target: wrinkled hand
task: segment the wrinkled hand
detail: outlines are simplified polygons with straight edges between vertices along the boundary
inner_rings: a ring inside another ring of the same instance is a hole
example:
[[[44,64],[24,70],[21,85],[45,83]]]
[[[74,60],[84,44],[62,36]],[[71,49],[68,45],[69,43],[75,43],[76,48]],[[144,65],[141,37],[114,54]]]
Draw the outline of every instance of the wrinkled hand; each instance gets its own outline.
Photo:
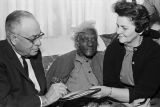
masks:
[[[145,101],[145,99],[142,98],[142,99],[138,99],[133,101],[133,103],[132,103],[132,107],[150,107],[150,98],[147,99],[147,100]],[[143,104],[140,104],[141,102],[144,102]],[[145,101],[145,102],[144,101]]]
[[[67,95],[67,89],[66,91],[67,87],[62,83],[54,83],[56,84],[52,84],[45,96],[40,97],[43,99],[41,100],[45,99],[45,103],[43,104],[44,101],[42,101],[42,105],[44,106],[49,105],[55,102],[60,98],[64,96],[66,93]]]
[[[96,102],[90,102],[85,106],[83,107],[99,107],[99,104]]]
[[[100,98],[105,97],[109,95],[111,91],[111,88],[110,87],[102,86],[94,86],[89,89],[101,88],[100,89],[102,90],[92,95],[91,97],[98,98]]]

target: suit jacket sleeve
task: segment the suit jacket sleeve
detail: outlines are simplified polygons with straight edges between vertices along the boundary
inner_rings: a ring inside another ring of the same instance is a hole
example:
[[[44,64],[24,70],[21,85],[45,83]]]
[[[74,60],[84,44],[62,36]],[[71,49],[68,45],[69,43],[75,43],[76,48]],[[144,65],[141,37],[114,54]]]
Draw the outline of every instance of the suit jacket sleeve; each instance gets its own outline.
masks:
[[[40,107],[40,100],[38,96],[36,95],[31,95],[29,96],[23,95],[23,92],[21,96],[15,96],[14,94],[14,96],[10,93],[11,87],[12,86],[10,82],[8,81],[9,79],[7,76],[6,67],[5,65],[1,63],[1,60],[0,63],[0,105],[3,105],[3,107]]]

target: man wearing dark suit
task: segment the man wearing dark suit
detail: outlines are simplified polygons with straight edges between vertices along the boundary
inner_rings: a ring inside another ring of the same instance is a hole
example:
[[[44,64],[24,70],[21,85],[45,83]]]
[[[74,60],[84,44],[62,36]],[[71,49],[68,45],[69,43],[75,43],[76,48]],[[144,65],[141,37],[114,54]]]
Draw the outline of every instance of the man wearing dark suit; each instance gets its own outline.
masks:
[[[50,105],[55,102],[66,93],[66,87],[63,83],[52,84],[48,91],[46,89],[46,80],[45,75],[43,70],[41,53],[39,49],[39,47],[41,44],[40,38],[45,34],[41,32],[39,23],[37,21],[34,16],[30,13],[26,11],[16,10],[7,16],[5,24],[6,36],[7,39],[5,40],[0,41],[0,105],[3,107],[37,107],[46,106]]]

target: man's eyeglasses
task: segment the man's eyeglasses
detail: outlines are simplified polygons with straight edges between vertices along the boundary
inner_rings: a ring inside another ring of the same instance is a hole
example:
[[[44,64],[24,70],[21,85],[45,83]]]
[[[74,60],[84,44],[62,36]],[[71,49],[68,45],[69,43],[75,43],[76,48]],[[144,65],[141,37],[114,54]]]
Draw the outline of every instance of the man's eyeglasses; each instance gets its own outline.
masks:
[[[23,38],[27,40],[33,44],[35,44],[36,41],[40,39],[41,39],[44,34],[43,32],[40,32],[40,34],[34,35],[32,35],[32,38],[28,38],[20,35],[18,34],[12,33]]]

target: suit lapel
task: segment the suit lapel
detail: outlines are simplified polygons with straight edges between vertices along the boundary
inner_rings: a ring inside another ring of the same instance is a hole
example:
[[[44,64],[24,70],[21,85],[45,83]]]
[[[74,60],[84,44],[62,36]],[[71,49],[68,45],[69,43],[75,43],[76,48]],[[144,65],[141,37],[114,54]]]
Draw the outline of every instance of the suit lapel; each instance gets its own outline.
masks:
[[[28,76],[24,73],[24,69],[21,63],[16,54],[9,43],[8,42],[7,40],[4,41],[4,45],[3,49],[5,53],[6,51],[6,58],[9,58],[10,64],[16,67],[18,72],[20,72],[21,75],[27,80],[28,80],[29,84],[30,82],[35,89],[34,84]],[[31,64],[35,73],[35,75],[40,86],[41,91],[42,90],[45,90],[46,87],[44,86],[46,85],[45,74],[42,73],[44,73],[43,70],[42,62],[39,61],[41,60],[37,61],[37,57],[36,59],[32,59],[31,57]]]
[[[18,70],[26,79],[30,81],[29,77],[26,75],[23,67],[21,63],[18,58],[14,58],[13,57],[12,62],[14,65]]]
[[[6,57],[7,56],[6,58],[9,58],[9,60],[10,60],[12,65],[14,65],[17,69],[17,71],[19,71],[21,75],[29,81],[31,82],[31,81],[28,76],[24,73],[24,69],[21,63],[16,54],[9,43],[6,41],[5,42],[4,49],[6,53]]]
[[[36,59],[32,58],[31,57],[31,61],[30,59],[32,67],[34,71],[36,78],[39,84],[40,88],[41,91],[39,92],[43,92],[44,91],[46,87],[46,83],[45,76],[43,69],[42,61],[38,60],[37,59],[36,57]],[[37,57],[39,56],[35,56]]]

